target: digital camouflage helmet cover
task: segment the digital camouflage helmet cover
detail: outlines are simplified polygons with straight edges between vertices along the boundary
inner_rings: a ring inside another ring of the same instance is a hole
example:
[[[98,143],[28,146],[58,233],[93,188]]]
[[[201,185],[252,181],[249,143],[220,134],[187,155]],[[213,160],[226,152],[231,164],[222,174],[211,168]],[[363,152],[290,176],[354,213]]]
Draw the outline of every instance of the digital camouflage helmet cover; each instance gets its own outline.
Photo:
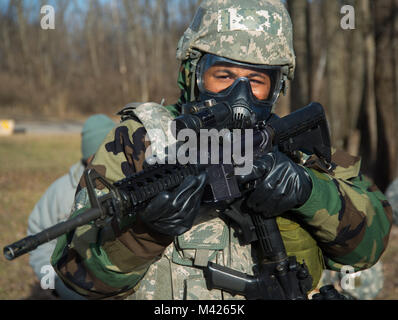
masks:
[[[289,79],[293,79],[295,68],[295,56],[293,46],[293,33],[291,20],[287,10],[282,2],[278,0],[205,0],[200,5],[189,28],[185,32],[178,44],[177,53],[177,59],[184,61],[191,58],[197,58],[199,53],[209,53],[234,60],[247,63],[274,66],[283,66],[283,73]]]

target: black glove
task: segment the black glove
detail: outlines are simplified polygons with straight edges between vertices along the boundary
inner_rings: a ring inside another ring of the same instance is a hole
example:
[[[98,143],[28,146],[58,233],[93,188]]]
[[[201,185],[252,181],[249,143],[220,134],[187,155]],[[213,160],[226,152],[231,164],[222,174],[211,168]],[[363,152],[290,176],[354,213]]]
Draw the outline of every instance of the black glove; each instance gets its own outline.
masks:
[[[206,173],[203,173],[198,176],[189,176],[183,180],[180,186],[171,192],[164,191],[158,194],[155,198],[151,200],[145,210],[139,213],[139,217],[145,224],[149,228],[165,235],[177,236],[182,234],[191,229],[195,218],[199,212],[200,205],[207,179]]]
[[[257,213],[261,213],[266,217],[273,217],[281,214],[296,207],[302,206],[308,199],[312,191],[312,183],[311,179],[304,168],[295,163],[283,153],[277,151],[273,151],[254,161],[252,172],[247,176],[238,177],[238,183],[244,183],[253,180],[257,180],[255,189],[248,197],[245,202],[245,206]]]

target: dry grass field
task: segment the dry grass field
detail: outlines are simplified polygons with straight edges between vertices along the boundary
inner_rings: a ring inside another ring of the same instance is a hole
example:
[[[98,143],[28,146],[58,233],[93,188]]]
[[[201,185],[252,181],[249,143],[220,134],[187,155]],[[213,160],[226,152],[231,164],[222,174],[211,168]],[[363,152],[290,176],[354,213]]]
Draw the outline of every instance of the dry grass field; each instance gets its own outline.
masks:
[[[4,246],[18,240],[26,235],[28,217],[35,204],[49,185],[57,178],[66,173],[70,166],[80,159],[80,135],[58,135],[54,136],[46,135],[24,135],[8,137],[0,137],[0,241],[1,253]],[[27,254],[13,261],[8,261],[0,254],[0,300],[13,299],[52,299],[51,295],[46,291],[41,290],[29,263]],[[398,228],[394,227],[392,231],[389,246],[382,258],[385,270],[385,286],[378,299],[398,300],[398,253]]]
[[[0,137],[0,245],[1,249],[0,266],[0,299],[13,299],[46,298],[46,292],[40,292],[35,276],[28,262],[28,254],[13,261],[7,261],[2,254],[3,247],[25,236],[27,228],[27,219],[35,204],[51,183],[57,178],[63,175],[68,171],[70,166],[80,159],[80,134],[67,135],[61,134],[59,135],[18,135],[10,137]]]

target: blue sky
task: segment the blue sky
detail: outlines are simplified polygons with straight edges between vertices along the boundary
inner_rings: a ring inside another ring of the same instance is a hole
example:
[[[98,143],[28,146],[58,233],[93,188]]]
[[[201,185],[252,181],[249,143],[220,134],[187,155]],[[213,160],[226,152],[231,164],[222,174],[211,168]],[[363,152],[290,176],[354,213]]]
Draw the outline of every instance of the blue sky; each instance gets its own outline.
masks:
[[[43,1],[35,0],[23,0],[25,6],[30,9],[29,11],[31,15],[30,17],[33,21],[40,19],[40,5]],[[67,16],[73,13],[77,6],[79,10],[84,11],[88,9],[89,1],[87,0],[75,0],[70,2],[68,7]],[[0,11],[4,11],[7,10],[8,5],[10,1],[15,1],[13,0],[0,0]],[[54,6],[55,12],[57,9],[57,4],[58,0],[46,0],[42,3]],[[180,2],[185,0],[168,0],[172,5],[176,5]],[[103,4],[110,3],[112,0],[98,0]],[[143,1],[145,0],[140,0]]]
[[[89,1],[87,0],[75,0],[75,1],[80,8],[83,9],[87,8],[88,6]],[[28,6],[35,6],[39,7],[40,1],[36,0],[24,0],[24,3]],[[0,10],[4,10],[8,7],[8,3],[13,0],[0,0]],[[48,0],[43,2],[45,2],[45,4],[53,5],[55,8],[57,5],[57,0]],[[108,3],[112,0],[98,0],[102,3]],[[177,1],[175,0],[170,0],[168,1],[174,3]],[[73,2],[72,0],[70,6],[74,7],[73,6]]]

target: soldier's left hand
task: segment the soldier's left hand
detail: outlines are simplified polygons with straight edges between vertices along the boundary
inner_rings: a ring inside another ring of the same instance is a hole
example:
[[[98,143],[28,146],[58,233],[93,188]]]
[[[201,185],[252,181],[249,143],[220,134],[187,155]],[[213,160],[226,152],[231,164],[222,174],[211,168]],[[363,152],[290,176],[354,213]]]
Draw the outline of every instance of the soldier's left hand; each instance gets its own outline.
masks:
[[[291,160],[288,156],[278,151],[273,151],[254,161],[252,173],[249,175],[250,179],[257,179],[255,190],[248,196],[245,203],[248,208],[256,213],[261,213],[266,217],[272,217],[277,216],[287,211],[301,206],[307,201],[311,194],[312,190],[312,181],[305,169]],[[239,177],[238,181],[246,180],[248,177]]]

